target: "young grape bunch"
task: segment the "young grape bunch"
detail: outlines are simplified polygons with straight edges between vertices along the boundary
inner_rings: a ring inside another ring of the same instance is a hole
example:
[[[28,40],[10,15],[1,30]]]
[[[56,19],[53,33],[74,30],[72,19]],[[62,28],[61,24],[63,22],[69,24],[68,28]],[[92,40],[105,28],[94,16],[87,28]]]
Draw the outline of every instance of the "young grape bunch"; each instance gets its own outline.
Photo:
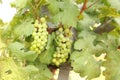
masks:
[[[47,26],[48,27],[46,23],[46,19],[43,17],[41,18],[39,19],[41,20],[35,20],[34,29],[33,33],[32,34],[34,40],[33,41],[31,44],[30,50],[34,51],[39,54],[44,50],[47,43],[48,34],[47,30]]]
[[[56,65],[57,66],[58,66],[62,63],[66,62],[70,53],[71,53],[71,49],[72,43],[73,42],[71,38],[72,36],[72,32],[69,28],[65,28],[61,27],[56,31],[56,37],[55,41],[56,45],[56,50],[54,54],[53,55],[52,63]]]

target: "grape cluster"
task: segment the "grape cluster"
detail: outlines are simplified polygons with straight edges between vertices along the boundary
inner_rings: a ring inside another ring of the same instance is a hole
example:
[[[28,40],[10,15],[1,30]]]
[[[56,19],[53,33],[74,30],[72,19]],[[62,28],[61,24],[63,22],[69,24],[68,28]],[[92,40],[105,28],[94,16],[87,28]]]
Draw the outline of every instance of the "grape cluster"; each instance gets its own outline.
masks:
[[[72,39],[71,40],[72,33],[70,29],[69,28],[65,28],[61,27],[56,31],[56,40],[55,38],[56,46],[56,50],[54,54],[53,55],[53,60],[52,58],[53,65],[54,63],[57,67],[58,66],[62,63],[66,62],[67,58],[68,60],[69,53],[71,53]]]
[[[30,50],[32,50],[39,54],[44,50],[47,42],[48,35],[47,28],[46,20],[43,16],[41,19],[40,17],[40,21],[38,20],[36,20],[34,26],[34,30],[32,34],[32,35],[34,39],[32,43],[31,44]]]

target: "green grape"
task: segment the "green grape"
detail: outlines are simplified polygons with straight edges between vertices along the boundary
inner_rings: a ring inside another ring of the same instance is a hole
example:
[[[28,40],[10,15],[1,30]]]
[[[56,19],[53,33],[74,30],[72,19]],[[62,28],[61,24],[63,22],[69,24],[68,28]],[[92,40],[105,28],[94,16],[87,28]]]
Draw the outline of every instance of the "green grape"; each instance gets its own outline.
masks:
[[[46,23],[44,23],[41,25],[45,28],[47,28],[47,27]]]
[[[62,55],[59,53],[58,52],[57,57],[60,57]]]
[[[53,57],[57,57],[57,56],[56,52],[54,55],[53,53]]]
[[[59,28],[59,31],[62,32],[63,30],[63,28]]]
[[[71,38],[73,36],[68,35],[72,33],[70,30],[71,29],[65,28],[60,27],[56,32],[56,36],[55,40],[56,46],[56,50],[54,54],[53,55],[52,63],[57,66],[58,66],[63,63],[67,61],[68,57],[68,56],[71,52],[72,41]]]
[[[42,28],[42,25],[40,24],[38,24],[38,28]]]
[[[51,61],[55,63],[56,61],[56,59],[54,59]]]
[[[56,66],[59,66],[61,64],[59,63],[61,62],[57,61],[55,62]]]
[[[43,23],[47,22],[45,21],[47,20],[43,17],[39,20]]]
[[[34,39],[37,40],[39,39],[39,36],[35,36]]]
[[[44,17],[40,18],[41,23],[40,21],[39,23],[39,20],[35,20],[34,27],[35,25],[34,30],[32,34],[34,40],[33,41],[31,44],[30,50],[34,51],[39,54],[43,52],[45,49],[45,48],[47,41],[48,35],[47,28],[46,19]]]
[[[66,62],[66,58],[63,58],[62,61],[63,63]]]

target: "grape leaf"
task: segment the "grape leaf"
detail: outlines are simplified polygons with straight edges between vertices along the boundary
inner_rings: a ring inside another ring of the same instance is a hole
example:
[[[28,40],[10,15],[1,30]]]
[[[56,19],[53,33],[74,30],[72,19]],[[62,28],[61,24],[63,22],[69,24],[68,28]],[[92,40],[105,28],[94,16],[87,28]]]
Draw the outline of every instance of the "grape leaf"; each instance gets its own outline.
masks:
[[[54,45],[53,47],[54,40],[53,39],[55,38],[55,34],[53,33],[51,34],[49,34],[48,37],[48,41],[46,46],[46,50],[41,54],[39,55],[39,59],[41,63],[46,64],[50,64],[53,57],[54,56],[52,56],[55,50]]]
[[[104,76],[106,77],[106,80],[119,80],[120,78],[120,62],[119,64],[120,58],[119,52],[120,53],[119,51],[112,50],[114,51],[110,50],[109,51],[107,54],[106,59],[105,57],[106,60],[103,65],[106,69],[104,72]]]
[[[76,27],[77,23],[78,18],[77,20],[77,18],[79,14],[79,12],[78,8],[73,2],[69,0],[66,0],[62,2],[63,4],[62,3],[62,8],[60,6],[56,7],[54,11],[58,13],[57,14],[56,13],[53,17],[53,21],[57,23],[61,22],[66,25]],[[54,6],[53,4],[49,4],[49,5]],[[60,11],[58,12],[58,11],[58,10]],[[52,8],[51,7],[51,9],[52,9]],[[59,9],[60,9],[62,10],[60,10]]]
[[[32,65],[27,65],[27,66],[22,68],[22,70],[23,70],[29,74],[33,74],[34,73],[39,72],[39,70],[36,66]]]
[[[18,66],[17,68],[17,66],[13,60],[11,59],[13,58],[9,58],[8,57],[4,58],[0,58],[0,80],[27,80],[28,77],[27,76],[26,78],[27,74],[20,70]]]
[[[75,0],[77,4],[78,3],[79,4],[84,2],[84,0]]]
[[[78,22],[77,29],[79,31],[84,30],[82,29],[86,30],[90,30],[89,26],[93,24],[97,21],[98,21],[98,18],[97,17],[93,18],[95,17],[89,15],[85,13],[83,13],[84,18]]]
[[[100,18],[107,17],[120,17],[120,15],[115,8],[106,6],[101,7],[99,8],[100,12],[99,16]]]
[[[109,0],[101,0],[101,3],[107,5],[105,6],[110,6]]]
[[[80,32],[78,36],[80,38],[76,41],[75,41],[74,45],[74,49],[79,50],[83,49],[90,48],[94,47],[93,43],[96,37],[88,32],[87,31],[84,31]]]
[[[97,62],[90,53],[90,51],[88,50],[84,50],[80,52],[76,51],[74,51],[71,55],[70,60],[71,58],[71,66],[72,66],[74,71],[81,74],[79,75],[83,77],[88,76],[86,77],[88,80],[92,80],[91,79],[99,76],[100,74],[100,62]]]
[[[56,0],[48,0],[48,4],[49,4],[48,8],[50,11],[52,15],[53,15],[57,14],[60,10],[59,9],[63,7],[62,4],[63,6],[63,2],[60,2]]]
[[[53,57],[52,54],[53,56],[54,51],[55,51],[53,46],[52,45],[49,49],[44,52],[40,54],[39,58],[40,62],[46,64],[50,64]]]
[[[24,22],[19,25],[18,25],[15,27],[14,28],[13,32],[15,36],[19,37],[23,35],[24,36],[30,36],[28,35],[32,34],[32,33],[34,29],[34,25],[32,24],[32,20],[30,19],[26,19]]]
[[[33,51],[25,51],[25,48],[23,44],[18,42],[16,42],[9,44],[9,46],[8,47],[13,56],[17,56],[16,57],[23,60],[34,61],[38,55]]]
[[[10,6],[15,7],[19,10],[25,7],[26,7],[28,0],[16,0],[10,4],[12,5]]]
[[[42,64],[38,63],[40,64],[36,66],[39,70],[39,72],[32,74],[30,74],[30,79],[33,80],[50,80],[52,77],[53,76],[49,69],[48,70],[47,65]]]

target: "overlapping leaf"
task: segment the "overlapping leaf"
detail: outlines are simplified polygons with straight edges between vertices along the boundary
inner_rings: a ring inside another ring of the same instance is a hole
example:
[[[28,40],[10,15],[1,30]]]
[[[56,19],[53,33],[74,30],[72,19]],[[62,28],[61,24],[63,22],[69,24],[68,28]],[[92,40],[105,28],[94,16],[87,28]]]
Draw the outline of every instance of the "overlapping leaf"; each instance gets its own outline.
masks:
[[[30,36],[28,35],[32,34],[34,27],[33,23],[32,25],[32,20],[30,19],[26,19],[26,20],[19,25],[18,25],[15,27],[14,28],[13,32],[15,36],[19,37],[22,36]]]
[[[82,49],[93,48],[94,47],[93,43],[94,45],[94,41],[96,37],[88,32],[86,31],[81,32],[78,36],[80,38],[75,42],[74,47],[74,49],[81,50]]]
[[[11,6],[15,7],[19,10],[25,7],[26,7],[27,3],[29,0],[15,0],[15,1],[11,3]]]
[[[120,15],[116,9],[112,7],[105,6],[100,8],[99,7],[100,13],[99,17],[101,18],[104,17],[120,17]]]
[[[18,58],[19,59],[23,60],[34,61],[36,59],[37,55],[34,51],[25,51],[25,48],[23,44],[18,42],[13,42],[15,43],[11,43],[8,47],[12,55]]]
[[[22,72],[19,68],[18,66],[17,68],[17,66],[13,60],[11,59],[13,58],[9,58],[5,57],[7,58],[0,58],[0,80],[27,80],[27,77],[28,79],[26,72],[25,74],[23,70]]]
[[[47,65],[42,64],[38,64],[36,67],[40,70],[39,71],[33,74],[30,74],[30,80],[50,80],[52,77],[53,76],[49,69],[48,70]]]
[[[50,11],[51,9],[53,13],[58,13],[54,15],[53,18],[54,22],[58,22],[56,23],[62,22],[63,24],[76,27],[77,22],[77,18],[79,14],[79,10],[77,6],[70,0],[66,0],[62,2],[58,2],[60,3],[62,3],[58,5],[55,3],[59,3],[55,0],[53,0],[56,6],[56,8],[53,3],[53,2],[48,5],[50,5],[49,9],[50,7]],[[52,7],[53,5],[54,7],[55,8]],[[62,8],[61,6],[62,5]]]
[[[106,80],[119,80],[120,78],[120,62],[119,64],[120,60],[120,52],[118,51],[116,51],[112,50],[114,51],[109,51],[109,53],[107,53],[106,60],[104,63],[104,65],[106,69],[104,72],[104,76],[106,77]]]
[[[100,66],[99,62],[96,61],[90,53],[90,51],[88,50],[83,50],[85,51],[77,52],[77,51],[72,53],[71,58],[70,56],[71,62],[71,66],[72,66],[74,71],[81,74],[80,75],[80,76],[85,77],[86,75],[88,80],[89,80],[93,78],[98,77],[100,74]]]

